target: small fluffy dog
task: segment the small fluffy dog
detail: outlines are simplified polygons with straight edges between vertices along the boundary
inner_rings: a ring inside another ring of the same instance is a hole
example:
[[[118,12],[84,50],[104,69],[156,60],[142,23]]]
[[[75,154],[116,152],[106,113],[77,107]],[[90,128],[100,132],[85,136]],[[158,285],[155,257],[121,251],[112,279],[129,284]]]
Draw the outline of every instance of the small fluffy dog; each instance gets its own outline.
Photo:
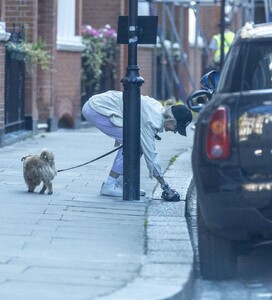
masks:
[[[41,152],[40,156],[36,155],[29,155],[22,157],[21,161],[23,161],[23,171],[24,179],[28,187],[28,192],[34,192],[36,187],[43,183],[43,187],[39,193],[44,195],[45,190],[48,189],[48,194],[50,195],[53,193],[52,182],[51,182],[57,174],[55,166],[54,155],[51,151],[45,149]]]

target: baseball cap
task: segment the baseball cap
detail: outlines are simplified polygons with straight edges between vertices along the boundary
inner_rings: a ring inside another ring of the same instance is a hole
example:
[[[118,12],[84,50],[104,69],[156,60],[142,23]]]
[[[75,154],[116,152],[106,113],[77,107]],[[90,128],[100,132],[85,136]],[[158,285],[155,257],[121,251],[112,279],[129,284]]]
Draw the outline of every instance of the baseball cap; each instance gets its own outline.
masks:
[[[192,119],[192,114],[190,110],[184,105],[175,105],[171,107],[172,112],[177,122],[177,130],[180,135],[186,136],[186,127],[191,123]]]

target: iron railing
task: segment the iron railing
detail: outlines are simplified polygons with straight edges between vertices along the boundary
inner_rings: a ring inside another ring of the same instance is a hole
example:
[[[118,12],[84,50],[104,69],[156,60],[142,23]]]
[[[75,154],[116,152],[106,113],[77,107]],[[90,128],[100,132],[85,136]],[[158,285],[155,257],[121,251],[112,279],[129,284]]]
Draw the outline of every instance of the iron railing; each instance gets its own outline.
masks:
[[[16,51],[6,51],[5,70],[5,133],[8,133],[24,129],[25,125],[24,114],[24,107],[25,75],[25,62],[20,58],[16,57]],[[22,36],[22,30],[17,31],[14,29],[11,35],[11,41],[15,43],[20,43]]]

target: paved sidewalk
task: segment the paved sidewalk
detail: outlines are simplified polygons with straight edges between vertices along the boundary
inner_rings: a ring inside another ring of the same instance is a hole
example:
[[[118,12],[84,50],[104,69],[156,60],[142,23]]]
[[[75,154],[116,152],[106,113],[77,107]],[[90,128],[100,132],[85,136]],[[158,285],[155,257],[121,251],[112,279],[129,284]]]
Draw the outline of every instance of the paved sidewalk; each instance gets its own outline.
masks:
[[[104,197],[99,194],[102,182],[107,178],[115,153],[85,166],[58,174],[53,183],[54,195],[43,195],[27,193],[27,188],[23,180],[21,156],[28,154],[38,154],[44,147],[52,150],[55,154],[57,169],[62,169],[83,163],[99,156],[113,149],[113,140],[107,137],[94,128],[78,130],[62,130],[52,133],[44,133],[7,147],[0,149],[0,218],[0,299],[7,300],[19,299],[36,300],[88,300],[92,299],[125,300],[189,299],[192,276],[193,253],[184,214],[185,202],[167,203],[160,200],[160,189],[156,185],[156,179],[150,179],[143,158],[141,162],[141,188],[146,190],[147,196],[138,201],[124,201],[120,198]],[[162,168],[166,170],[170,160],[174,161],[167,171],[165,176],[171,187],[179,191],[184,200],[192,175],[190,159],[193,133],[188,129],[189,136],[185,138],[171,133],[162,133],[162,141],[158,141],[157,146],[161,159]]]

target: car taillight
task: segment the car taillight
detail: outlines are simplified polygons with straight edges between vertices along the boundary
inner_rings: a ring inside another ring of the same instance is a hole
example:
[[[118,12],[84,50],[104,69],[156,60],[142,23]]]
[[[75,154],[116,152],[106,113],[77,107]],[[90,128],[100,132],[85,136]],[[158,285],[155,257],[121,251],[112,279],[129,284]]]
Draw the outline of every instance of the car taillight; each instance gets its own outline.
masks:
[[[228,127],[228,112],[226,107],[220,107],[212,114],[208,127],[208,133],[206,139],[206,154],[209,159],[227,159],[230,154],[230,145]]]

